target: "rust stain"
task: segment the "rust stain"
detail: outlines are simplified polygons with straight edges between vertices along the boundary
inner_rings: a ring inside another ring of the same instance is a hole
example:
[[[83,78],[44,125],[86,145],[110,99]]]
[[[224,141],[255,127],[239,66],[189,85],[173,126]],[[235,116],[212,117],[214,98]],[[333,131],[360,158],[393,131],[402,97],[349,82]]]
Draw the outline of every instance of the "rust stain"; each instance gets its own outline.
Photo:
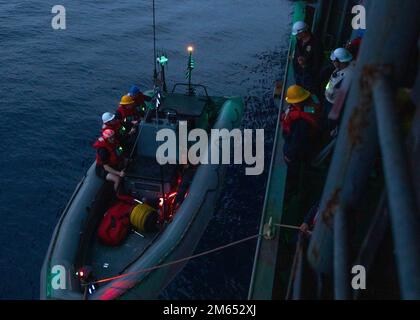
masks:
[[[354,108],[354,110],[349,120],[348,127],[348,134],[350,142],[353,147],[357,145],[362,144],[363,141],[361,132],[362,133],[363,129],[367,127],[369,123],[366,118],[367,113],[367,109],[365,106],[361,105],[359,106]]]
[[[366,65],[362,71],[362,75],[359,81],[359,85],[361,93],[360,98],[359,105],[355,107],[348,124],[348,131],[349,139],[353,147],[362,143],[363,141],[361,132],[369,125],[368,116],[372,109],[373,105],[373,99],[372,88],[377,78],[383,74],[389,74],[392,70],[392,66],[388,65]]]
[[[371,111],[373,106],[373,102],[372,87],[377,77],[388,67],[373,65],[366,65],[362,71],[362,75],[360,78],[359,85],[361,93],[360,98],[359,105],[355,107],[353,112],[351,116],[347,127],[348,131],[349,139],[353,147],[359,145],[363,143],[362,134],[363,129],[369,125],[368,116]]]
[[[341,188],[337,188],[333,193],[331,197],[328,201],[326,207],[322,213],[322,218],[324,223],[330,228],[332,228],[332,223],[336,208],[338,207],[339,203],[339,197],[341,192]]]

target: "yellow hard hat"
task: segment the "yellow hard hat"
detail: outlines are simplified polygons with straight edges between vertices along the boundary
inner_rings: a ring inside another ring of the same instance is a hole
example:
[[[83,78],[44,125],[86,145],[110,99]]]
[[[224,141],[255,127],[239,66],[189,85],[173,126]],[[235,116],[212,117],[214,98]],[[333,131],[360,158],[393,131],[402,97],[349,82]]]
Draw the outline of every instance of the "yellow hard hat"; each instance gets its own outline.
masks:
[[[132,97],[128,95],[124,95],[121,99],[120,104],[123,105],[128,105],[134,103],[135,101]]]
[[[311,93],[300,86],[296,85],[293,85],[289,87],[287,91],[286,102],[291,103],[299,103],[304,101],[310,97]]]

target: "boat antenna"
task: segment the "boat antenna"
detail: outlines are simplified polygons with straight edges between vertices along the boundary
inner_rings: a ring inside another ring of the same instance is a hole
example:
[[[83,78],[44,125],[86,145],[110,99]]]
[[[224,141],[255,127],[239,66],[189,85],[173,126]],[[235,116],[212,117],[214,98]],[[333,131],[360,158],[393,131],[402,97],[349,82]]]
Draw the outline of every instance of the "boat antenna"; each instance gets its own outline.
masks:
[[[159,127],[159,108],[161,104],[161,94],[160,89],[159,87],[155,85],[154,92],[154,96],[155,112],[156,112],[155,116],[155,120],[156,134],[157,134]],[[164,188],[165,187],[164,180],[164,174],[163,165],[159,164],[160,170],[160,179],[161,187],[162,209],[162,226],[165,221],[166,217],[166,206],[165,202],[166,200]],[[156,138],[156,143],[158,144],[157,140]]]
[[[155,0],[153,0],[153,50],[154,58],[153,56],[154,71],[153,80],[154,78],[154,83],[156,86],[157,78],[156,56],[156,28],[155,9]]]
[[[186,78],[188,81],[188,87],[187,94],[190,96],[194,96],[195,94],[195,90],[192,84],[191,80],[192,72],[195,67],[195,62],[193,57],[192,54],[194,50],[193,46],[188,46],[188,50],[189,56],[187,67]]]
[[[154,65],[154,73],[153,77],[154,87],[154,96],[155,110],[156,114],[155,116],[156,132],[158,131],[159,123],[159,107],[161,103],[161,95],[160,86],[158,86],[157,71],[157,66],[156,43],[156,29],[155,6],[155,0],[152,1],[153,7],[153,51],[154,57],[153,61]],[[160,165],[160,178],[162,193],[161,191],[163,202],[162,204],[163,222],[165,221],[166,212],[165,203],[164,180],[164,174],[162,165]]]

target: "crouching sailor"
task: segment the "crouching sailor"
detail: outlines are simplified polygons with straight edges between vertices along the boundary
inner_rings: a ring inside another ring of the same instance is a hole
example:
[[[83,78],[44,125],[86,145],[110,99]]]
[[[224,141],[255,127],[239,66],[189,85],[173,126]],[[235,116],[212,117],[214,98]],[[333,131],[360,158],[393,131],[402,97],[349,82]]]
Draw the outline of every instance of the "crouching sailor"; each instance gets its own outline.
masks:
[[[145,101],[149,102],[153,99],[152,98],[143,94],[137,86],[133,85],[132,85],[129,90],[128,94],[127,95],[132,97],[134,99],[136,107],[139,111],[142,117],[144,117],[146,108]]]
[[[96,175],[105,180],[113,182],[115,191],[117,191],[120,183],[121,178],[123,178],[125,174],[123,169],[125,161],[123,155],[123,149],[116,138],[116,135],[114,131],[110,129],[103,130],[103,132],[101,137],[97,139],[97,140],[93,146],[97,151],[96,158]]]
[[[124,95],[121,99],[119,106],[116,112],[116,118],[121,121],[123,125],[127,127],[127,129],[131,129],[133,126],[137,125],[140,120],[141,120],[142,114],[138,108],[135,99],[129,95]]]
[[[281,123],[284,140],[284,145],[283,150],[284,154],[284,158],[288,166],[288,193],[294,193],[297,189],[297,183],[299,180],[299,173],[300,165],[308,161],[313,154],[318,143],[317,139],[319,131],[320,105],[317,97],[298,85],[293,85],[287,89],[286,101],[289,105],[285,112],[281,114]]]
[[[102,116],[103,125],[102,126],[102,132],[108,129],[110,129],[114,131],[116,135],[116,139],[121,143],[121,145],[126,153],[129,153],[133,146],[135,141],[136,135],[135,137],[136,130],[132,127],[130,131],[124,126],[120,120],[116,118],[115,114],[109,112],[105,112]]]
[[[105,129],[110,129],[114,131],[116,135],[116,138],[120,141],[125,137],[128,132],[128,130],[122,125],[121,121],[116,118],[115,116],[116,115],[109,112],[105,112],[102,116],[103,125],[102,127],[102,131],[107,130]]]

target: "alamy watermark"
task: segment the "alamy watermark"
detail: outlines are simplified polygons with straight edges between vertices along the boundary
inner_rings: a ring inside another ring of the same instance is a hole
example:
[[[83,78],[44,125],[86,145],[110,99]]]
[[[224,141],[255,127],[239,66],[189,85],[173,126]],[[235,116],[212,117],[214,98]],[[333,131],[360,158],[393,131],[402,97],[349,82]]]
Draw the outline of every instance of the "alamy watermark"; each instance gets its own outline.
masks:
[[[351,273],[354,275],[351,281],[351,285],[354,290],[365,290],[366,288],[366,270],[364,266],[360,265],[356,265],[352,267]]]
[[[65,30],[66,28],[66,10],[64,6],[62,5],[56,5],[52,7],[51,12],[51,13],[56,15],[51,19],[51,25],[54,30]]]
[[[51,13],[56,15],[51,19],[51,25],[54,30],[66,30],[66,8],[62,5],[54,5],[51,10]],[[362,29],[365,30],[366,28],[366,10],[365,6],[361,5],[354,5],[351,12],[354,16],[351,23],[353,29],[356,30]]]
[[[264,129],[255,129],[255,142],[254,139],[254,130],[250,129],[234,129],[230,131],[226,129],[212,129],[209,137],[207,132],[202,129],[194,129],[188,132],[186,121],[179,121],[178,133],[171,129],[166,128],[158,131],[155,139],[159,142],[163,142],[158,148],[156,152],[156,159],[158,163],[162,165],[169,164],[191,164],[195,165],[202,164],[231,164],[231,159],[233,155],[233,164],[238,165],[245,163],[249,166],[245,170],[245,175],[259,175],[263,173],[264,169]],[[232,147],[231,141],[233,141],[233,154],[231,153]],[[195,143],[188,147],[188,142]],[[255,145],[255,154],[253,151]]]
[[[60,265],[54,265],[51,269],[51,288],[55,290],[63,290],[67,289],[66,284],[66,270],[64,266]]]
[[[66,278],[67,278],[66,272],[66,268],[62,265],[55,265],[51,268],[50,275],[50,285],[53,290],[67,290]],[[354,290],[366,290],[366,270],[364,266],[360,265],[356,265],[352,267],[351,272],[354,275],[351,281],[351,285]]]
[[[351,23],[354,30],[358,30],[360,29],[365,30],[366,28],[366,8],[362,5],[356,5],[352,7],[352,11],[350,12],[355,15],[353,18]]]

